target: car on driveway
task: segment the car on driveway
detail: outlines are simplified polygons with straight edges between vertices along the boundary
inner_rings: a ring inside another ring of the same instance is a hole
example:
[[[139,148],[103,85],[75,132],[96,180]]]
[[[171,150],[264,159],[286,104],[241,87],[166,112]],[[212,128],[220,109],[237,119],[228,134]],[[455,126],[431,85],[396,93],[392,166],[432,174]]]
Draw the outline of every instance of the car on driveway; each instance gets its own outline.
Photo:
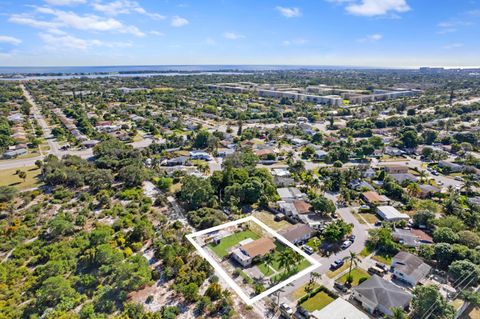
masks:
[[[306,253],[310,255],[314,253],[314,249],[311,247],[307,245],[303,245],[302,248]]]
[[[346,249],[352,245],[353,243],[352,241],[348,240],[347,240],[343,242],[341,246],[341,249]]]
[[[282,316],[282,317],[289,318],[293,315],[293,309],[287,304],[286,303],[282,303],[281,305],[280,303],[280,309]]]
[[[356,236],[354,235],[350,235],[348,238],[349,241],[354,242],[356,238]]]
[[[347,292],[348,290],[348,288],[344,285],[338,282],[335,282],[334,284],[334,288],[342,292]]]
[[[334,270],[339,268],[344,264],[344,260],[342,259],[338,259],[336,260],[330,265],[330,269]]]

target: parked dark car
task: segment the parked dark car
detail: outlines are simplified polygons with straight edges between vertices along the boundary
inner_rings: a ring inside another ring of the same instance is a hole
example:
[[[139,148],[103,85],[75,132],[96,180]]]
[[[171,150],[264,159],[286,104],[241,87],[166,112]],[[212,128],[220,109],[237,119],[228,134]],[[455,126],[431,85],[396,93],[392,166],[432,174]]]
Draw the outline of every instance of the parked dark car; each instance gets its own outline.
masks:
[[[344,264],[344,260],[342,259],[338,259],[336,260],[330,265],[330,269],[334,270],[339,268]]]
[[[347,292],[348,290],[348,288],[342,284],[337,282],[334,283],[334,288],[342,292]]]

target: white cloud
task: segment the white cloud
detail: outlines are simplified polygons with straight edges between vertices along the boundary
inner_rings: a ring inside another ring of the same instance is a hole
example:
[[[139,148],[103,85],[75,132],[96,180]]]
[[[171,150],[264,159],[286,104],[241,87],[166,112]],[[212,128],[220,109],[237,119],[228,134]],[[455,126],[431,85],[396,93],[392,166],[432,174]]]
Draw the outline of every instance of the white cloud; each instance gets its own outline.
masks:
[[[288,40],[284,40],[282,43],[282,44],[287,46],[294,45],[302,45],[308,42],[307,41],[307,40],[303,38],[295,38],[297,39]]]
[[[383,37],[383,35],[379,34],[370,34],[363,38],[358,39],[358,42],[376,42],[382,39]]]
[[[102,47],[100,46],[109,47],[124,47],[131,46],[131,43],[127,42],[105,42],[95,39],[84,39],[69,35],[64,35],[58,36],[46,33],[42,33],[38,35],[42,41],[47,45],[50,50],[51,48],[58,49],[67,49],[86,50],[92,47]]]
[[[158,20],[162,20],[166,17],[157,13],[152,13],[148,12],[135,1],[123,0],[117,0],[109,3],[93,2],[92,7],[96,10],[102,12],[107,15],[113,16],[121,14],[127,14],[134,13],[142,14],[148,16],[153,19]]]
[[[23,42],[19,39],[14,37],[2,35],[0,35],[0,43],[7,43],[13,45],[18,45]]]
[[[294,7],[290,8],[286,7],[277,6],[276,9],[277,10],[284,16],[288,18],[295,17],[299,17],[301,14],[301,12],[299,8]]]
[[[437,25],[439,29],[440,30],[436,33],[443,34],[452,33],[457,31],[462,28],[465,27],[471,26],[472,24],[471,22],[457,19],[452,19],[452,20],[441,22]]]
[[[401,13],[409,11],[411,9],[405,0],[328,0],[329,2],[333,2],[347,5],[346,6],[346,10],[349,14],[363,16],[379,16],[384,15],[390,13]]]
[[[445,49],[454,49],[463,47],[465,45],[462,43],[450,43],[452,44],[448,44],[443,47]]]
[[[87,2],[86,0],[43,0],[48,4],[58,6],[69,6],[74,5],[83,4]]]
[[[149,33],[156,36],[164,36],[165,34],[161,32],[153,30],[152,29]]]
[[[245,36],[240,34],[238,34],[234,32],[225,32],[224,34],[223,32],[223,37],[230,40],[236,40],[240,39],[245,38]]]
[[[111,31],[131,34],[140,37],[146,35],[134,26],[128,26],[124,25],[119,21],[113,18],[106,18],[93,15],[82,15],[82,16],[70,11],[55,10],[50,8],[41,7],[36,9],[40,13],[53,15],[54,19],[53,23],[56,23],[56,28],[63,26],[80,30],[99,31]]]
[[[171,22],[171,26],[176,27],[181,27],[186,25],[190,23],[189,22],[187,19],[177,16],[173,16]]]
[[[13,14],[9,19],[8,21],[13,23],[30,26],[31,27],[42,29],[55,29],[59,27],[60,27],[60,23],[54,22],[38,20],[28,15],[22,14]]]

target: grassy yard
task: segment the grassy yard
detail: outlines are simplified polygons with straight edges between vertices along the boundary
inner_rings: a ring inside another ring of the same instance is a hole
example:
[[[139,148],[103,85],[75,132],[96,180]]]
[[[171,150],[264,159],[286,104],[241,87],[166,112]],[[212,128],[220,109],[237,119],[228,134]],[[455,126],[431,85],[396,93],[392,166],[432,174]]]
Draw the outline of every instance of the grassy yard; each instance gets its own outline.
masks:
[[[282,273],[278,274],[271,278],[271,280],[275,283],[281,282],[282,281],[309,267],[311,265],[310,262],[305,259],[302,261],[290,270],[290,272],[283,271]]]
[[[368,223],[373,225],[374,224],[378,221],[378,219],[376,215],[371,213],[362,213],[361,215]]]
[[[250,238],[254,240],[259,239],[259,236],[255,233],[249,230],[241,231],[226,237],[222,239],[218,245],[212,244],[207,245],[218,257],[222,258],[228,255],[230,248],[236,245],[240,242],[248,238]]]
[[[308,283],[307,283],[296,289],[291,295],[294,300],[298,300],[299,299],[305,295],[307,294],[305,290],[305,289],[308,285]],[[321,285],[317,284],[314,284],[312,288],[312,290],[313,290],[319,287]]]
[[[324,292],[322,290],[312,297],[308,299],[301,304],[301,307],[310,312],[312,312],[316,310],[320,310],[327,306],[329,304],[335,300]]]
[[[351,274],[353,278],[352,285],[352,287],[358,286],[359,284],[359,280],[364,277],[369,278],[370,276],[367,272],[363,270],[358,268],[353,268]],[[345,274],[337,280],[339,282],[343,284],[347,281],[348,275],[348,273]]]
[[[17,168],[12,169],[0,170],[0,186],[13,186],[20,190],[28,189],[31,188],[40,186],[39,176],[42,171],[35,166],[29,166],[25,167]],[[27,173],[25,181],[15,174],[18,169]]]
[[[278,222],[274,220],[274,215],[268,212],[262,211],[257,211],[252,215],[272,229],[277,231],[282,229],[291,225],[288,221],[283,220]]]
[[[372,259],[376,261],[380,262],[386,265],[391,265],[391,264],[393,257],[385,254],[377,253],[376,254],[372,256]],[[360,256],[362,257],[366,257],[373,253],[374,252],[370,250],[366,247],[361,251]]]
[[[327,273],[327,277],[332,278],[336,277],[338,275],[344,271],[349,268],[350,263],[347,261],[339,268],[333,271],[328,271]]]

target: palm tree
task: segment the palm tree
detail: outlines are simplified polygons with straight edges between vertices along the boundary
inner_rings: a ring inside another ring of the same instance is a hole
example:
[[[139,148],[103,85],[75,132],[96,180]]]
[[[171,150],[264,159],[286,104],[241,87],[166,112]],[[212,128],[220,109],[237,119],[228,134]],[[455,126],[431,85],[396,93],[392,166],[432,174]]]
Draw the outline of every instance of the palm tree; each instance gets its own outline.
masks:
[[[350,256],[345,257],[344,259],[349,260],[350,264],[349,268],[348,277],[346,278],[351,279],[351,273],[353,266],[353,265],[357,266],[360,260],[355,252],[350,251]]]
[[[291,254],[287,248],[280,253],[278,257],[278,261],[280,268],[285,268],[287,272],[289,272],[292,266],[291,259]]]
[[[391,308],[392,314],[390,317],[392,319],[406,319],[408,318],[406,313],[403,309],[398,307],[393,307],[395,308]]]
[[[272,264],[274,260],[274,255],[271,253],[270,253],[265,256],[264,256],[263,260],[266,267],[267,267],[268,273],[270,272],[270,267]]]
[[[427,175],[426,171],[424,170],[419,170],[420,183],[421,181],[422,183],[425,182]]]

